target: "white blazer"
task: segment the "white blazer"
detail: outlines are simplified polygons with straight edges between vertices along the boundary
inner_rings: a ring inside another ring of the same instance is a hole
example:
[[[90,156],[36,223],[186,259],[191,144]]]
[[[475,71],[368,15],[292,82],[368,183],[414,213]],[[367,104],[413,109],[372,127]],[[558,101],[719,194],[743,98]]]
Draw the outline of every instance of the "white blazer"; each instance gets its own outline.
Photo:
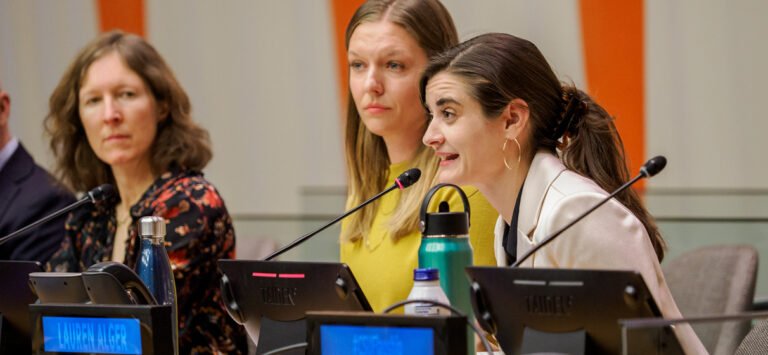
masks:
[[[615,199],[611,199],[527,259],[521,267],[624,270],[635,270],[640,272],[660,310],[665,318],[682,318],[667,286],[657,257],[643,224],[625,206]],[[591,180],[567,169],[557,156],[541,151],[535,155],[524,184],[519,208],[517,232],[517,256],[519,257],[549,235],[573,220],[609,194]],[[686,354],[707,354],[706,350],[689,325],[677,325],[675,332]],[[494,249],[498,266],[506,266],[507,260],[502,243],[504,231],[504,220],[499,216],[495,229]]]

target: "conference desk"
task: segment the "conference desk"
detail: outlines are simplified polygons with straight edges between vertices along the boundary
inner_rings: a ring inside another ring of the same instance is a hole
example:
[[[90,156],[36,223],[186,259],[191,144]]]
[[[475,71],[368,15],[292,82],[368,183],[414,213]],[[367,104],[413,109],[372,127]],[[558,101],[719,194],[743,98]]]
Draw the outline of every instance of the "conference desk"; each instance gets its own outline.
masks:
[[[304,267],[311,266],[313,273],[307,273],[307,275],[318,275],[322,274],[320,266],[324,266],[328,268],[328,279],[326,280],[321,277],[315,278],[312,280],[321,280],[321,286],[313,285],[305,293],[311,298],[306,300],[299,298],[294,299],[292,312],[298,317],[304,316],[306,311],[296,312],[297,309],[323,309],[324,306],[314,303],[301,303],[305,301],[310,301],[315,302],[323,298],[317,299],[320,294],[328,292],[332,297],[348,297],[356,293],[351,292],[353,283],[350,278],[342,279],[346,282],[339,282],[339,275],[346,275],[347,270],[338,263],[330,263],[321,265],[314,264],[310,265],[303,263],[296,264],[271,262],[263,265],[276,268]],[[502,304],[511,305],[509,301],[512,299],[517,299],[525,302],[517,304],[522,307],[532,307],[534,315],[538,314],[537,317],[546,316],[548,312],[562,320],[564,316],[549,311],[560,309],[565,310],[562,303],[554,302],[557,300],[570,300],[571,305],[568,307],[576,307],[581,302],[578,297],[571,299],[553,294],[549,296],[551,298],[532,298],[524,295],[531,292],[531,287],[537,287],[534,283],[521,288],[518,284],[517,291],[504,290],[498,291],[491,291],[484,294],[484,300],[482,304],[494,306]],[[633,275],[620,272],[603,271],[599,271],[600,275],[580,275],[578,270],[549,270],[541,269],[533,270],[488,268],[486,272],[481,270],[481,274],[488,274],[489,279],[483,280],[482,275],[475,275],[471,278],[485,287],[491,285],[507,287],[515,284],[515,282],[499,281],[499,275],[493,275],[496,273],[525,273],[526,278],[530,280],[537,274],[543,274],[536,277],[545,277],[547,272],[556,275],[558,280],[563,281],[563,277],[580,277],[584,284],[589,284],[590,277],[599,280],[600,289],[603,294],[607,295],[613,293],[607,285],[611,284],[610,279],[618,277],[625,277]],[[249,323],[249,320],[260,318],[265,309],[268,300],[259,299],[259,295],[263,295],[263,292],[259,292],[259,286],[254,284],[254,279],[250,272],[244,272],[246,282],[236,282],[230,285],[235,289],[231,290],[223,290],[224,297],[235,297],[231,299],[225,299],[224,302],[227,306],[231,306],[233,301],[238,300],[234,304],[240,304],[240,314],[237,320],[242,323]],[[37,313],[32,317],[36,320],[34,321],[31,328],[39,337],[42,333],[42,317],[45,311],[53,312],[50,316],[65,316],[69,317],[78,316],[82,316],[94,318],[104,317],[109,318],[110,317],[118,318],[119,314],[106,312],[109,306],[103,305],[66,305],[62,306],[44,305],[33,305],[27,308]],[[584,303],[586,310],[582,313],[587,315],[587,318],[582,317],[579,319],[586,319],[584,326],[589,326],[589,318],[593,323],[600,314],[596,314],[589,307],[594,307],[593,300],[601,298],[595,296],[589,292],[585,292],[583,296],[591,301]],[[492,307],[492,317],[500,321],[502,326],[509,320],[521,319],[520,316],[513,316],[505,315],[508,307]],[[24,290],[28,290],[27,284],[29,270],[26,270],[21,273],[27,273],[27,279],[17,277],[15,283],[19,284],[12,288],[2,285],[9,289]],[[356,298],[351,298],[346,301],[348,306],[353,310],[359,310],[362,305],[360,300],[349,303]],[[279,282],[289,282],[297,280],[289,278],[283,279],[277,278],[273,279],[265,278],[262,281],[270,283]],[[232,261],[232,265],[242,265],[253,266],[254,263],[261,265],[260,262],[236,261]],[[578,295],[575,291],[559,286],[558,292],[566,292],[569,296]],[[16,308],[23,308],[27,305],[36,302],[33,295],[20,306]],[[275,308],[280,314],[284,314],[289,308],[284,305]],[[298,333],[299,340],[305,341],[307,332],[306,330]],[[231,272],[227,272],[227,267],[223,267],[225,274],[230,276],[232,280],[238,280]],[[369,323],[364,316],[358,324],[362,325]],[[619,289],[619,294],[624,294],[626,284]],[[381,316],[376,314],[368,313],[370,319]],[[506,333],[502,330],[498,330],[502,336],[499,340],[503,340]],[[343,285],[342,289],[348,291],[345,293],[339,293],[339,285]],[[81,314],[72,312],[82,310],[88,310]],[[625,298],[615,298],[621,302],[626,302]],[[144,321],[145,323],[160,324],[159,322]],[[523,293],[518,296],[512,296],[518,291]],[[287,271],[295,274],[295,270],[286,270],[281,271],[283,272]],[[609,303],[601,303],[604,308]],[[569,312],[573,313],[576,308],[572,308]],[[153,307],[151,306],[133,306],[136,307]],[[531,314],[527,310],[522,312],[524,313]],[[470,270],[483,268],[467,268]],[[330,288],[326,285],[333,285]],[[113,306],[116,307],[126,307],[124,306]],[[478,313],[483,314],[484,310]],[[0,268],[2,270],[8,268]],[[246,267],[245,271],[249,271]],[[133,318],[141,318],[137,316]],[[637,292],[638,287],[634,292]]]

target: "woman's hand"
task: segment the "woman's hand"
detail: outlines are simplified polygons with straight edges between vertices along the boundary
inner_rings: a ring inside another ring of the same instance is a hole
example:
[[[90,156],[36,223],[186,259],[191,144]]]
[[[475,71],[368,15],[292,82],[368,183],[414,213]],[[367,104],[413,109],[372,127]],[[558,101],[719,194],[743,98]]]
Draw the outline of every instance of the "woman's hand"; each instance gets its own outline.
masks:
[[[491,346],[491,350],[494,352],[498,352],[502,350],[499,348],[498,342],[492,334],[487,333],[483,331],[484,336]],[[479,353],[480,352],[484,353],[488,351],[483,344],[482,340],[481,340],[479,335],[475,333],[475,351]],[[475,319],[476,326],[482,331],[482,326],[481,328]],[[492,355],[491,353],[487,355]]]

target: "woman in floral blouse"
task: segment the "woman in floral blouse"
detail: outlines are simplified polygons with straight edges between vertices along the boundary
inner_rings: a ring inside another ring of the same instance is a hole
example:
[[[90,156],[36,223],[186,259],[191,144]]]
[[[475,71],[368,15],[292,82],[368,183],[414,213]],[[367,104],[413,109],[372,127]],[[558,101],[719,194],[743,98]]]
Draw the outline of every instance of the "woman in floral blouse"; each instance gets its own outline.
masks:
[[[106,182],[115,185],[120,196],[100,204],[80,209],[70,215],[66,225],[66,238],[47,266],[52,271],[81,271],[98,262],[114,260],[135,268],[140,246],[136,223],[141,216],[160,216],[166,219],[168,250],[176,282],[179,320],[179,349],[181,354],[244,353],[247,346],[245,331],[230,318],[221,302],[216,263],[220,258],[234,258],[235,238],[231,220],[223,201],[214,187],[204,179],[201,172],[212,156],[207,132],[191,120],[189,99],[165,62],[155,49],[140,37],[113,30],[100,36],[80,51],[50,98],[50,111],[45,121],[59,176],[76,191],[86,191]]]

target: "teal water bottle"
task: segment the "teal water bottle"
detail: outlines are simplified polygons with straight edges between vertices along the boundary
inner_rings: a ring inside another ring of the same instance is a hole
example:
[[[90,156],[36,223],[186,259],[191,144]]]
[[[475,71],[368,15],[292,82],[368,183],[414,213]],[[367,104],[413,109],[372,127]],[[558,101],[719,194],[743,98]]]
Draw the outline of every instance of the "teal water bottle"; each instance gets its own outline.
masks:
[[[464,269],[473,264],[473,257],[472,248],[469,241],[470,213],[469,201],[464,193],[458,186],[450,184],[438,184],[427,193],[421,207],[420,218],[420,229],[422,233],[422,239],[418,254],[419,268],[432,268],[439,269],[440,279],[440,284],[452,305],[465,313],[470,322],[474,319],[470,298],[470,285]],[[427,213],[427,209],[434,194],[440,189],[446,187],[455,188],[463,201],[464,211],[456,212],[450,212],[448,201],[441,201],[437,213]],[[474,354],[474,338],[472,330],[468,328],[467,334],[468,354]]]

